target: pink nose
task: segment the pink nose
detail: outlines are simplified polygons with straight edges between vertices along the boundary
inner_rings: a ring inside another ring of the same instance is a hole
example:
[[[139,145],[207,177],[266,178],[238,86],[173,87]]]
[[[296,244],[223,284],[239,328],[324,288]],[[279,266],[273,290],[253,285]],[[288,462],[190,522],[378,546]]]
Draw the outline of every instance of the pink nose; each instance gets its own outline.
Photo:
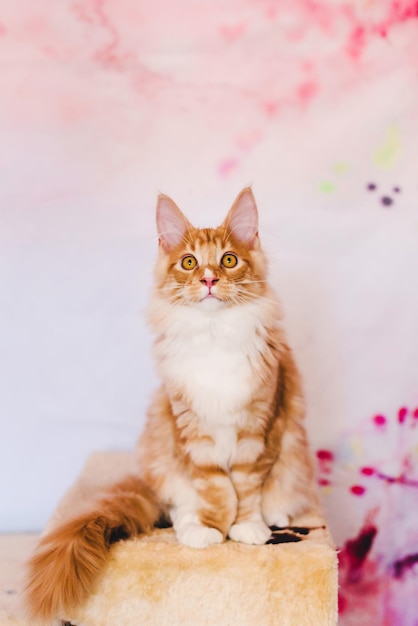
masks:
[[[220,280],[213,276],[211,277],[203,277],[200,282],[204,283],[209,289]]]

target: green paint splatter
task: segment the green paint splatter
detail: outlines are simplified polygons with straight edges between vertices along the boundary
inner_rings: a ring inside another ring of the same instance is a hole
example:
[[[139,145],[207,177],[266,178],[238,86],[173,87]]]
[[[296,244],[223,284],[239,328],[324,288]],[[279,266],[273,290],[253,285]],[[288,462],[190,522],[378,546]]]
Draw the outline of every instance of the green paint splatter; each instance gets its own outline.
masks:
[[[319,191],[323,193],[328,194],[333,193],[335,190],[335,185],[333,182],[329,181],[322,181],[318,186]]]
[[[384,169],[392,168],[399,156],[401,148],[400,134],[396,127],[390,127],[387,132],[386,138],[379,148],[375,151],[373,159],[375,164]]]
[[[344,162],[336,162],[333,167],[333,171],[338,175],[340,176],[346,174],[349,170],[350,169],[348,164]]]

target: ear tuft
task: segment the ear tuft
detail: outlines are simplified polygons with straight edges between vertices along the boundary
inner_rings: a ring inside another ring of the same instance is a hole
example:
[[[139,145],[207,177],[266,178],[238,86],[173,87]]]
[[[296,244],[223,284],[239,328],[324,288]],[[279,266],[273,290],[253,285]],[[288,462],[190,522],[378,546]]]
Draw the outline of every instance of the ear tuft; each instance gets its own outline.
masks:
[[[251,247],[255,246],[258,236],[258,212],[254,196],[250,186],[242,190],[238,195],[231,208],[223,225],[240,241]]]
[[[160,244],[166,252],[180,244],[186,232],[192,227],[190,223],[172,199],[168,196],[164,194],[160,194],[158,198],[156,212],[156,221]]]

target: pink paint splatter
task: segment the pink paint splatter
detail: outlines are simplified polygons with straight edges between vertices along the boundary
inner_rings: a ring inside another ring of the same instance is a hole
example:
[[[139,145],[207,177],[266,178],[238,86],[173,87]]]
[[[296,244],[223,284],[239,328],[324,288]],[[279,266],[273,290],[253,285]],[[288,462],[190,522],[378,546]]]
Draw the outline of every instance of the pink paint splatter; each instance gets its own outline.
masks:
[[[358,582],[363,573],[362,569],[370,551],[378,531],[375,525],[366,521],[356,537],[346,542],[341,551],[339,556],[340,570],[344,571],[344,576],[341,577],[343,582],[348,583]]]
[[[280,107],[279,102],[275,101],[268,101],[264,103],[263,104],[263,108],[265,112],[268,117],[273,117],[277,115],[279,111]]]
[[[376,415],[372,418],[375,425],[381,428],[386,426],[387,422],[387,418],[383,415],[379,414],[377,415]]]
[[[316,453],[317,458],[321,460],[332,461],[334,460],[334,455],[332,451],[325,449],[319,449]]]
[[[255,130],[251,132],[244,133],[237,137],[236,144],[239,149],[243,151],[250,151],[254,149],[257,144],[261,141],[263,136],[261,131]]]
[[[362,467],[361,470],[360,470],[363,475],[367,476],[371,476],[375,474],[376,470],[372,467],[366,466],[367,467]]]
[[[78,2],[73,4],[72,8],[78,19],[93,26],[98,26],[105,33],[107,40],[106,44],[102,48],[96,52],[95,57],[103,66],[113,69],[118,69],[121,64],[121,56],[118,50],[120,43],[120,38],[116,28],[106,13],[105,6],[108,0],[90,0],[89,3]]]
[[[320,473],[330,474],[332,471],[332,467],[334,459],[334,454],[329,450],[321,449],[316,452],[319,468]]]
[[[298,86],[297,94],[299,101],[305,104],[309,102],[318,92],[319,89],[317,84],[313,81],[307,81]]]
[[[364,27],[358,24],[352,31],[347,44],[347,52],[348,56],[355,60],[356,60],[360,57],[364,50],[367,42],[366,37],[366,32]]]
[[[265,15],[266,15],[267,19],[271,20],[275,20],[277,16],[278,12],[278,11],[277,7],[273,4],[267,7]]]
[[[406,2],[401,2],[398,0],[394,0],[390,7],[388,17],[380,23],[375,25],[375,30],[379,33],[379,29],[387,33],[393,27],[414,19],[418,19],[418,2],[414,0],[408,3]]]
[[[405,421],[408,413],[408,409],[405,407],[401,407],[398,412],[398,422],[402,425]]]
[[[387,38],[393,28],[408,21],[418,19],[418,2],[414,0],[408,3],[394,0],[387,9],[389,9],[386,17],[376,21],[370,20],[364,23],[360,23],[352,7],[345,7],[344,12],[351,25],[350,31],[347,43],[347,54],[353,60],[358,60],[371,40],[377,37],[383,38]]]
[[[414,419],[418,419],[418,408],[414,409],[414,410],[412,414],[414,418]]]
[[[354,485],[350,487],[350,489],[351,493],[356,496],[362,496],[365,494],[366,490],[366,489],[364,486],[360,485]]]
[[[219,163],[218,170],[219,174],[222,178],[227,176],[234,170],[238,167],[239,162],[237,158],[232,157],[230,158],[225,159]]]
[[[220,26],[219,30],[222,37],[230,43],[232,43],[239,39],[245,33],[247,26],[246,22],[241,21],[241,22],[234,24],[224,24]]]
[[[104,29],[108,36],[108,42],[97,54],[97,58],[105,65],[109,67],[114,67],[119,65],[120,59],[120,55],[117,50],[120,43],[119,35],[115,27],[110,20],[105,12],[104,7],[106,0],[94,0],[94,9],[101,27]]]
[[[329,486],[331,485],[331,481],[327,478],[322,478],[322,477],[318,479],[318,484],[323,487]]]
[[[334,456],[333,452],[327,449],[320,449],[316,451],[316,458],[317,456],[319,474],[318,483],[321,486],[325,487],[331,485],[330,475],[332,474],[334,460]]]
[[[305,19],[308,25],[314,24],[320,28],[325,33],[329,34],[332,30],[335,20],[339,13],[339,9],[336,10],[332,5],[332,3],[322,2],[315,0],[304,0],[303,5],[306,12],[306,16]]]
[[[339,615],[341,615],[345,613],[347,609],[347,601],[345,597],[343,596],[341,592],[339,592],[338,595],[338,611]]]
[[[375,519],[378,510],[376,509],[368,514],[361,529],[355,537],[346,541],[339,553],[339,613],[343,618],[340,623],[355,624],[361,624],[365,626],[374,626],[378,624],[389,626],[396,624],[416,624],[413,606],[402,606],[400,611],[395,606],[402,597],[407,601],[414,603],[415,591],[414,573],[418,563],[418,554],[415,550],[389,563],[382,559],[380,553],[373,558],[372,551],[378,532],[378,528]],[[413,620],[405,621],[407,613]],[[411,584],[409,588],[405,587],[408,579]],[[398,586],[404,584],[404,591]],[[408,576],[410,571],[413,576]],[[346,615],[348,620],[344,622]]]
[[[379,574],[376,563],[370,559],[370,552],[372,548],[378,531],[374,523],[366,520],[363,526],[355,537],[346,541],[339,553],[339,579],[340,583],[338,605],[340,615],[348,614],[351,620],[354,615],[354,621],[348,623],[366,624],[369,626],[374,623],[380,623],[378,619],[380,604],[382,600]],[[375,622],[370,621],[371,616],[375,618]],[[360,620],[355,621],[358,616]]]

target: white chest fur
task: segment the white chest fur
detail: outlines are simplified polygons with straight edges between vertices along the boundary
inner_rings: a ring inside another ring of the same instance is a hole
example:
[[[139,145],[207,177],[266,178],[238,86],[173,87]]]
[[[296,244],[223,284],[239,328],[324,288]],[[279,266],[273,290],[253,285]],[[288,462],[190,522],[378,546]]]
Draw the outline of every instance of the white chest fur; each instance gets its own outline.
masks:
[[[233,424],[237,422],[257,383],[257,365],[265,348],[265,331],[257,305],[251,305],[207,311],[197,307],[181,307],[171,312],[163,333],[155,348],[159,369],[167,386],[180,390],[190,404],[193,411],[208,422],[221,425]]]

